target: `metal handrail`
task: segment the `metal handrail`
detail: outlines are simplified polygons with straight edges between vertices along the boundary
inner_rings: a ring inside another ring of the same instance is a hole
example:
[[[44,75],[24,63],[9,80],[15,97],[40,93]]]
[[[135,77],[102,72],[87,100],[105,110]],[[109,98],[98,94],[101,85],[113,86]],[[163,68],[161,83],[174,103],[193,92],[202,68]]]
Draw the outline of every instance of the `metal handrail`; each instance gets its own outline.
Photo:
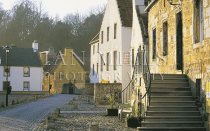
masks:
[[[144,77],[145,84],[146,86],[145,85],[146,89],[146,91],[143,96],[142,94],[139,99],[140,105],[139,104],[140,119],[140,127],[141,125],[141,121],[145,118],[146,114],[147,107],[150,105],[151,91],[151,79],[152,81],[151,76],[151,74],[149,65],[147,57],[144,57],[145,63],[142,64],[146,66],[146,70],[147,70],[146,72],[144,67],[143,70],[143,74],[144,76],[146,73],[146,77]],[[143,115],[142,113],[142,109],[143,111],[142,106],[142,100],[145,99],[145,104],[144,102],[145,106],[144,106],[145,108]],[[145,52],[145,48],[143,51],[144,55],[146,51]]]
[[[124,97],[123,93],[126,91],[127,91],[127,90],[131,85],[134,79],[134,77],[136,69],[138,56],[139,51],[136,56],[134,67],[131,79],[128,84],[121,92],[122,96],[123,95],[122,98],[124,101]],[[127,99],[127,92],[126,93],[126,99]],[[129,93],[129,95],[130,95],[130,94]],[[127,101],[127,100],[126,100],[126,101]]]

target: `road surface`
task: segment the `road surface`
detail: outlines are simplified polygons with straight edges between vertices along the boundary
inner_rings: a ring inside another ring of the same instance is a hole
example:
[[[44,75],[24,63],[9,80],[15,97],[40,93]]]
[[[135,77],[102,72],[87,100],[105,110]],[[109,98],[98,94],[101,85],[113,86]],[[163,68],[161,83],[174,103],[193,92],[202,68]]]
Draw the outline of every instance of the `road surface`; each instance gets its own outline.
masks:
[[[20,105],[10,109],[0,112],[0,131],[31,131],[36,125],[38,123],[47,115],[51,112],[55,110],[57,108],[62,106],[67,103],[75,97],[74,95],[69,95],[60,94],[49,97],[25,104]]]

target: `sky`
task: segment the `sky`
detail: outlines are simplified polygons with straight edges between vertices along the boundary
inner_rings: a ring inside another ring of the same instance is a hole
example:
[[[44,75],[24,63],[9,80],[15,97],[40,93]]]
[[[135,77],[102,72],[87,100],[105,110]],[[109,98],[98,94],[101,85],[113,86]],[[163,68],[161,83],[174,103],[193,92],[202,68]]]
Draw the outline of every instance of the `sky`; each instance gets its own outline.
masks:
[[[61,19],[68,14],[73,13],[79,13],[85,15],[89,13],[91,9],[95,9],[99,7],[105,6],[107,2],[107,0],[31,0],[37,3],[42,3],[42,7],[50,16],[54,17],[57,15],[59,15],[59,19],[60,17]],[[16,0],[0,0],[0,3],[2,3],[2,7],[7,10],[11,9],[13,5],[18,1]]]

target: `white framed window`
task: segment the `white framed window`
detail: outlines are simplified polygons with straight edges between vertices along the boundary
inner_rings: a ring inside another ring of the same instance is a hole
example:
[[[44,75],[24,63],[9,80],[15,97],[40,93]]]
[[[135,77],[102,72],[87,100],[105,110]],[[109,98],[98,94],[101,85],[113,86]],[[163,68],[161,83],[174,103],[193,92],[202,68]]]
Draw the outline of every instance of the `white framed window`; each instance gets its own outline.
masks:
[[[99,55],[101,56],[101,73],[103,70],[104,62],[103,55],[104,54]]]
[[[106,71],[109,71],[109,65],[110,59],[110,55],[111,54],[107,53],[106,58]]]
[[[28,81],[24,81],[23,84],[23,91],[30,91],[30,82]]]
[[[93,46],[93,56],[95,53],[95,43]]]
[[[23,67],[23,76],[26,77],[30,77],[30,67]]]
[[[113,69],[116,70],[117,70],[117,51],[114,51],[113,54]]]
[[[109,41],[109,27],[107,27],[107,41]]]
[[[114,39],[116,39],[117,35],[117,23],[115,23],[114,26]]]
[[[103,45],[103,35],[104,35],[103,31],[101,31],[101,42]]]

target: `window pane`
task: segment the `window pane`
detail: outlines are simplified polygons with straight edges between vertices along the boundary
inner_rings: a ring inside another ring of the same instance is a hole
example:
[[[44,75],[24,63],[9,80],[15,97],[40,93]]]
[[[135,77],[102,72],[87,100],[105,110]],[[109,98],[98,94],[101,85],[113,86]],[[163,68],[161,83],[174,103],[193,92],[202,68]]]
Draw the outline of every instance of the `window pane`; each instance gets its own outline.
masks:
[[[168,24],[169,23],[165,22],[163,24],[163,56],[167,56],[168,54]]]
[[[23,91],[29,91],[30,89],[30,85],[29,81],[24,81],[23,84]]]
[[[107,27],[107,41],[109,41],[109,27]]]
[[[114,39],[116,39],[117,28],[117,24],[115,22],[114,27]]]
[[[29,77],[30,75],[30,68],[28,67],[23,67],[23,76],[25,77]]]
[[[155,59],[156,59],[156,29],[153,29],[153,48],[152,46],[153,50],[153,53],[152,58]]]
[[[106,70],[109,71],[109,53],[107,53],[107,57],[106,66]]]
[[[117,51],[114,51],[113,56],[113,67],[115,71],[117,68]]]

